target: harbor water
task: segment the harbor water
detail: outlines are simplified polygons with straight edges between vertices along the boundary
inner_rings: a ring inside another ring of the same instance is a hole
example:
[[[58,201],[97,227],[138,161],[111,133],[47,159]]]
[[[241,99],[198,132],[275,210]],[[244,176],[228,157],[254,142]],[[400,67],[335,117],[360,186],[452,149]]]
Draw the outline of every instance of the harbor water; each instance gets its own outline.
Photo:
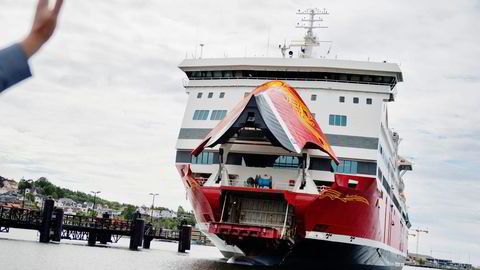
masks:
[[[150,250],[129,251],[128,246],[129,238],[120,239],[118,243],[110,244],[103,246],[89,247],[85,241],[78,241],[62,240],[60,244],[55,243],[43,244],[38,242],[38,233],[34,231],[11,229],[9,233],[0,233],[0,270],[31,270],[35,269],[62,270],[106,269],[111,270],[148,270],[152,269],[159,270],[179,270],[184,269],[207,270],[243,270],[274,269],[272,268],[254,267],[227,263],[222,257],[221,253],[214,247],[197,245],[192,245],[191,250],[185,254],[177,253],[177,243],[152,241]],[[422,268],[405,266],[404,270],[421,270]]]

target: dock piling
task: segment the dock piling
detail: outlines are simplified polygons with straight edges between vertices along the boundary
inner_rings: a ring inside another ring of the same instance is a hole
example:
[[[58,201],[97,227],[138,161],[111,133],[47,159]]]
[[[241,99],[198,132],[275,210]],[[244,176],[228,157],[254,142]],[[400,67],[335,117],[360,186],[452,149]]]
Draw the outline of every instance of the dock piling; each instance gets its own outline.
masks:
[[[61,236],[63,228],[64,210],[61,208],[55,208],[53,212],[54,219],[53,217],[52,222],[53,235],[51,240],[53,241],[60,242],[61,240]]]
[[[190,250],[191,240],[191,235],[192,229],[191,225],[182,225],[180,228],[179,232],[178,251],[179,252],[183,253],[187,250]]]
[[[48,243],[50,240],[50,233],[52,218],[52,216],[54,208],[54,202],[52,199],[48,199],[44,201],[44,207],[42,215],[42,223],[39,230],[40,232],[40,237],[39,241],[42,243]]]
[[[132,233],[131,235],[129,249],[132,250],[138,250],[138,247],[142,245],[145,227],[145,222],[143,219],[139,219],[135,218],[133,222],[132,229]]]

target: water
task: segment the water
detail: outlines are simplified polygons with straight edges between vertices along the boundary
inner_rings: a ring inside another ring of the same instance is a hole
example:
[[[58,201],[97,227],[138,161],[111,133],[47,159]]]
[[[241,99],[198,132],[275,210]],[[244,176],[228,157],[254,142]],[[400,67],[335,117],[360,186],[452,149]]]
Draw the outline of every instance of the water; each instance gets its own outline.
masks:
[[[152,241],[150,250],[141,249],[137,252],[128,250],[129,238],[121,239],[118,243],[110,244],[106,247],[87,247],[85,241],[76,241],[64,240],[59,244],[43,244],[38,242],[38,236],[36,231],[11,229],[10,233],[0,233],[0,270],[35,270],[39,269],[58,270],[110,269],[115,270],[148,270],[152,269],[159,270],[181,270],[185,269],[206,270],[243,270],[274,269],[272,268],[262,268],[228,264],[223,260],[220,252],[215,247],[193,245],[191,250],[184,254],[177,253],[177,243]],[[422,268],[404,267],[405,270],[419,270]]]

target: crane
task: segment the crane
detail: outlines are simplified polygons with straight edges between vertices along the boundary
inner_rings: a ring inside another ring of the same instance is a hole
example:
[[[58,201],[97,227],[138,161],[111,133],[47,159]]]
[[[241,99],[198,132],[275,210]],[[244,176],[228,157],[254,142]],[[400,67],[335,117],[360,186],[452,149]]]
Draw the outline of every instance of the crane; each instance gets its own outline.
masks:
[[[416,237],[417,239],[416,244],[416,251],[417,257],[419,253],[417,252],[419,252],[418,248],[419,250],[419,245],[420,233],[429,233],[427,228],[427,230],[417,229],[415,229],[413,230],[417,232]],[[415,236],[415,234],[408,234],[411,235]]]

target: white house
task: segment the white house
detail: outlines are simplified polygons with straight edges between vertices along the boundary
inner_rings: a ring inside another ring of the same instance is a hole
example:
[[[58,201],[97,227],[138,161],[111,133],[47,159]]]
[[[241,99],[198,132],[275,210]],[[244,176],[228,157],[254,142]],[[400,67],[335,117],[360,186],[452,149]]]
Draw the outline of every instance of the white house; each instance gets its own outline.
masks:
[[[71,199],[67,198],[62,198],[58,200],[57,204],[58,206],[63,208],[72,207],[76,207],[77,203]]]

